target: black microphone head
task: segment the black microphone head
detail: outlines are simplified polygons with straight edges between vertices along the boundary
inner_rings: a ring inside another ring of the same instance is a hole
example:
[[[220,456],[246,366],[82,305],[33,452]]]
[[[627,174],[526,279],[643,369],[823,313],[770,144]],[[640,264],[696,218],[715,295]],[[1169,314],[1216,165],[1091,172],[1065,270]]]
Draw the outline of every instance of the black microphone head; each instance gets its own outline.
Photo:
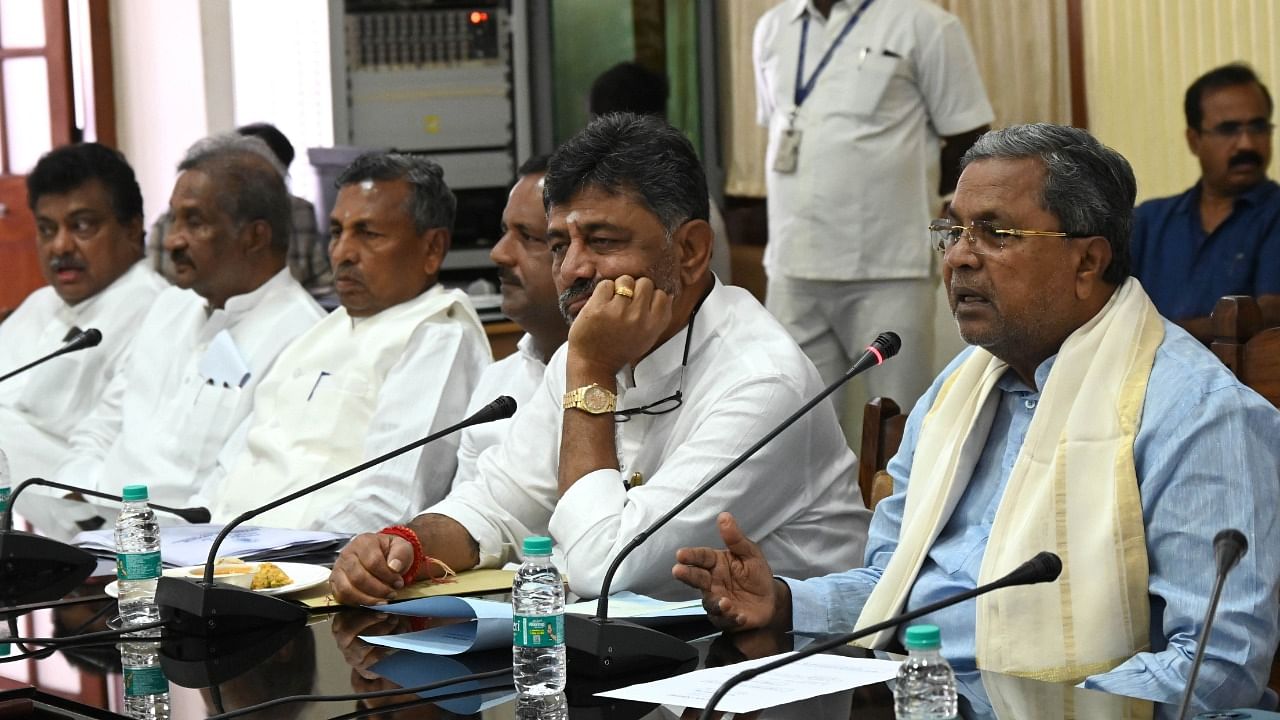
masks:
[[[59,354],[67,353],[97,346],[102,340],[102,334],[97,328],[90,328],[80,332],[73,337],[60,349]]]
[[[1010,572],[1004,579],[1007,585],[1021,585],[1055,581],[1062,572],[1062,563],[1059,556],[1051,552],[1042,551]]]
[[[473,424],[486,423],[511,417],[517,409],[517,404],[513,397],[502,395],[472,415],[467,421]]]
[[[1230,570],[1247,553],[1248,545],[1246,537],[1237,529],[1230,528],[1219,531],[1214,537],[1214,548],[1218,574],[1223,574]]]
[[[209,523],[211,519],[211,513],[207,508],[201,507],[175,509],[174,514],[192,524],[202,524]]]
[[[901,340],[898,334],[891,331],[887,331],[882,333],[873,341],[872,346],[878,350],[883,358],[887,359],[897,354],[901,348]]]

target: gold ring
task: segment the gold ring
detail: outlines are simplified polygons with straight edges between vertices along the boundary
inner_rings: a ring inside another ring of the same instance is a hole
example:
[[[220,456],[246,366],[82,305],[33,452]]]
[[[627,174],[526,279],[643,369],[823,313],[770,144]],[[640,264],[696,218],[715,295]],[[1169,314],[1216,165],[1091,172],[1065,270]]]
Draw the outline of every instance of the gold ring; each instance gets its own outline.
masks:
[[[634,296],[634,292],[631,288],[619,285],[615,285],[615,295],[625,296],[623,297],[631,298]]]

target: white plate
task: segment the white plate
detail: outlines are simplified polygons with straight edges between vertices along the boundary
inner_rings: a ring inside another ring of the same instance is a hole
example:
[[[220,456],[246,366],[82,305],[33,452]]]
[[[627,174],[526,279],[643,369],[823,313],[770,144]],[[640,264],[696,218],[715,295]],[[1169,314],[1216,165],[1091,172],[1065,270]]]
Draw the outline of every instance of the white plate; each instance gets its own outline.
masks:
[[[261,589],[254,592],[269,595],[279,595],[292,593],[312,588],[326,581],[330,574],[330,569],[324,566],[304,563],[275,562],[275,564],[293,580],[291,584],[277,588]],[[163,571],[163,575],[170,577],[185,577],[190,568],[170,568]],[[103,589],[104,593],[114,598],[118,596],[118,581],[112,581]]]

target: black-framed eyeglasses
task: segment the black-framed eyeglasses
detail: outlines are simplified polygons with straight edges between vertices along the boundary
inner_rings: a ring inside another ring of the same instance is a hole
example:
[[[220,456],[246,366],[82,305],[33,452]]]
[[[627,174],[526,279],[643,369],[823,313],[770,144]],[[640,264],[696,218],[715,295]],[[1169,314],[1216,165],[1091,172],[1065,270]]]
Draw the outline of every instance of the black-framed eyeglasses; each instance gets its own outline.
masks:
[[[1089,237],[1091,235],[1049,231],[1000,228],[990,221],[984,220],[973,221],[966,225],[957,225],[954,221],[947,219],[936,219],[930,223],[931,245],[940,253],[944,253],[957,243],[963,236],[968,238],[972,252],[983,255],[997,255],[1004,249],[1010,238],[1043,237],[1076,238]]]
[[[674,411],[682,406],[682,399],[683,379],[687,366],[695,320],[700,307],[710,293],[709,289],[694,307],[687,325],[678,384],[677,389],[673,394],[639,407],[617,410],[614,414],[615,423],[625,423],[637,415],[663,415]]]
[[[1203,129],[1199,132],[1224,140],[1234,139],[1242,134],[1246,134],[1252,137],[1259,138],[1271,135],[1274,130],[1275,126],[1269,119],[1259,118],[1247,122],[1237,121],[1226,121],[1212,127]]]

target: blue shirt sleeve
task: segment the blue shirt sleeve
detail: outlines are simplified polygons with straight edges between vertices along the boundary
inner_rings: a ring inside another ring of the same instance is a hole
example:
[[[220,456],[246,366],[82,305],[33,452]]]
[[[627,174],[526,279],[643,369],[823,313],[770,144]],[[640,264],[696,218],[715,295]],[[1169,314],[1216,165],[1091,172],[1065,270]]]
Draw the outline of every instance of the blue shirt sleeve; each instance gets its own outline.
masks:
[[[1139,653],[1109,672],[1086,679],[1085,688],[1176,704],[1184,691],[1215,577],[1212,543],[1214,535],[1223,528],[1239,528],[1249,540],[1249,551],[1227,579],[1195,692],[1195,708],[1229,708],[1256,703],[1264,691],[1277,641],[1278,599],[1277,572],[1280,567],[1280,541],[1276,517],[1280,501],[1280,463],[1277,459],[1280,415],[1250,391],[1232,382],[1204,393],[1170,393],[1148,398],[1148,404],[1172,406],[1146,409],[1163,414],[1158,435],[1148,436],[1147,447],[1135,447],[1145,516],[1152,605],[1151,651]]]

